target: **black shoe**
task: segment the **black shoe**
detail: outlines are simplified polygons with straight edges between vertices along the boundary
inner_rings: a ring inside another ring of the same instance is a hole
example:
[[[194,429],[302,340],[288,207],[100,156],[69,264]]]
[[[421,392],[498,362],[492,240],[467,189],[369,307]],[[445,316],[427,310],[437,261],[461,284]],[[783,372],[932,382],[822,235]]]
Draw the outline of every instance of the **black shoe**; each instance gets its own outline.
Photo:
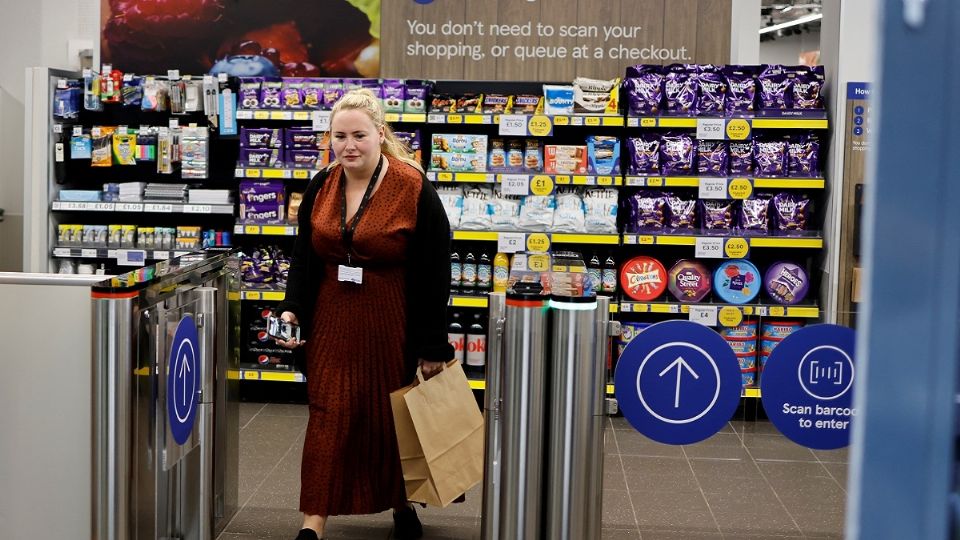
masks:
[[[398,512],[396,510],[393,515],[394,521],[394,538],[398,540],[416,540],[422,538],[423,534],[422,526],[414,509],[409,506]]]
[[[314,530],[307,528],[305,528],[300,530],[298,535],[295,540],[322,540]]]

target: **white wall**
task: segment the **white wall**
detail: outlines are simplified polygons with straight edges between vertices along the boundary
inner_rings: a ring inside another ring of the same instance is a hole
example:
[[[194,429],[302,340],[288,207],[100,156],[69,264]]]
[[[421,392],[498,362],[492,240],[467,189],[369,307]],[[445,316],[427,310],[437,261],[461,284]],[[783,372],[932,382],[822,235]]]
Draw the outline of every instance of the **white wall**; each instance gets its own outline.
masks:
[[[759,62],[765,64],[774,64],[795,65],[799,64],[799,55],[804,52],[820,49],[821,33],[817,32],[805,32],[799,35],[780,37],[770,41],[761,42],[759,48]]]
[[[77,68],[76,60],[68,58],[68,41],[76,39],[87,39],[96,44],[99,40],[100,0],[0,0],[0,48],[3,52],[0,56],[0,207],[6,210],[6,220],[0,223],[0,271],[20,271],[22,262],[22,237],[23,205],[25,68],[39,66],[66,68]]]

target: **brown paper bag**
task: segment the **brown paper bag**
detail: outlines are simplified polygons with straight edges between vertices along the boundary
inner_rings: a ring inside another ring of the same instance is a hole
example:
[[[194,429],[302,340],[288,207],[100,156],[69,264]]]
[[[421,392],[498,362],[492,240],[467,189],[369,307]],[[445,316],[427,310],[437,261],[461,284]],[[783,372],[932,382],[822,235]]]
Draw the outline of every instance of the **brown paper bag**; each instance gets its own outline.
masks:
[[[410,501],[444,507],[481,481],[483,474],[483,447],[484,441],[483,418],[459,361],[452,361],[441,371],[425,382],[418,369],[418,381],[391,394],[391,402],[407,496]]]

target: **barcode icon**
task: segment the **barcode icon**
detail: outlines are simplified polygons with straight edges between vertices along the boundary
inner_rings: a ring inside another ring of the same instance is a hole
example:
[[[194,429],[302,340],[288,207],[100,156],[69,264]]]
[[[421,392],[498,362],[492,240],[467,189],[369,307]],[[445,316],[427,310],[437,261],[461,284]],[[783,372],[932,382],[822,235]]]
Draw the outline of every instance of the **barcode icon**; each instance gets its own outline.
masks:
[[[831,364],[821,365],[819,361],[810,361],[810,384],[816,384],[823,382],[832,383],[835,385],[843,385],[843,363],[838,361]]]

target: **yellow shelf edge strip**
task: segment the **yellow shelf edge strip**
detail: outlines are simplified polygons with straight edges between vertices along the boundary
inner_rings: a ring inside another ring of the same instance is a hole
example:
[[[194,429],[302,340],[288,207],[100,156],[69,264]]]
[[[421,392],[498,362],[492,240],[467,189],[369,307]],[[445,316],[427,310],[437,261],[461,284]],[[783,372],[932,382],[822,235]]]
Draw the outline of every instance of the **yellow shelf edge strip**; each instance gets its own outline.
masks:
[[[825,187],[825,179],[764,179],[758,178],[754,180],[754,187],[759,188],[779,188],[812,189],[821,189]]]
[[[796,129],[828,129],[828,120],[824,119],[782,119],[760,118],[756,118],[752,120],[752,128],[773,128]]]
[[[453,240],[496,241],[498,240],[498,232],[480,231],[453,231]]]
[[[659,245],[696,245],[696,237],[682,237],[660,236],[656,236],[656,243]]]
[[[485,297],[468,297],[456,296],[452,298],[451,305],[454,307],[465,307],[488,308],[488,299]]]
[[[554,243],[570,243],[593,244],[615,244],[619,243],[619,235],[599,235],[555,233],[551,236]]]
[[[815,238],[790,238],[768,237],[754,237],[749,240],[751,247],[758,247],[813,248],[823,248],[823,239]]]
[[[469,384],[471,388],[471,389],[478,390],[484,390],[485,388],[485,381],[483,380],[469,380]]]

